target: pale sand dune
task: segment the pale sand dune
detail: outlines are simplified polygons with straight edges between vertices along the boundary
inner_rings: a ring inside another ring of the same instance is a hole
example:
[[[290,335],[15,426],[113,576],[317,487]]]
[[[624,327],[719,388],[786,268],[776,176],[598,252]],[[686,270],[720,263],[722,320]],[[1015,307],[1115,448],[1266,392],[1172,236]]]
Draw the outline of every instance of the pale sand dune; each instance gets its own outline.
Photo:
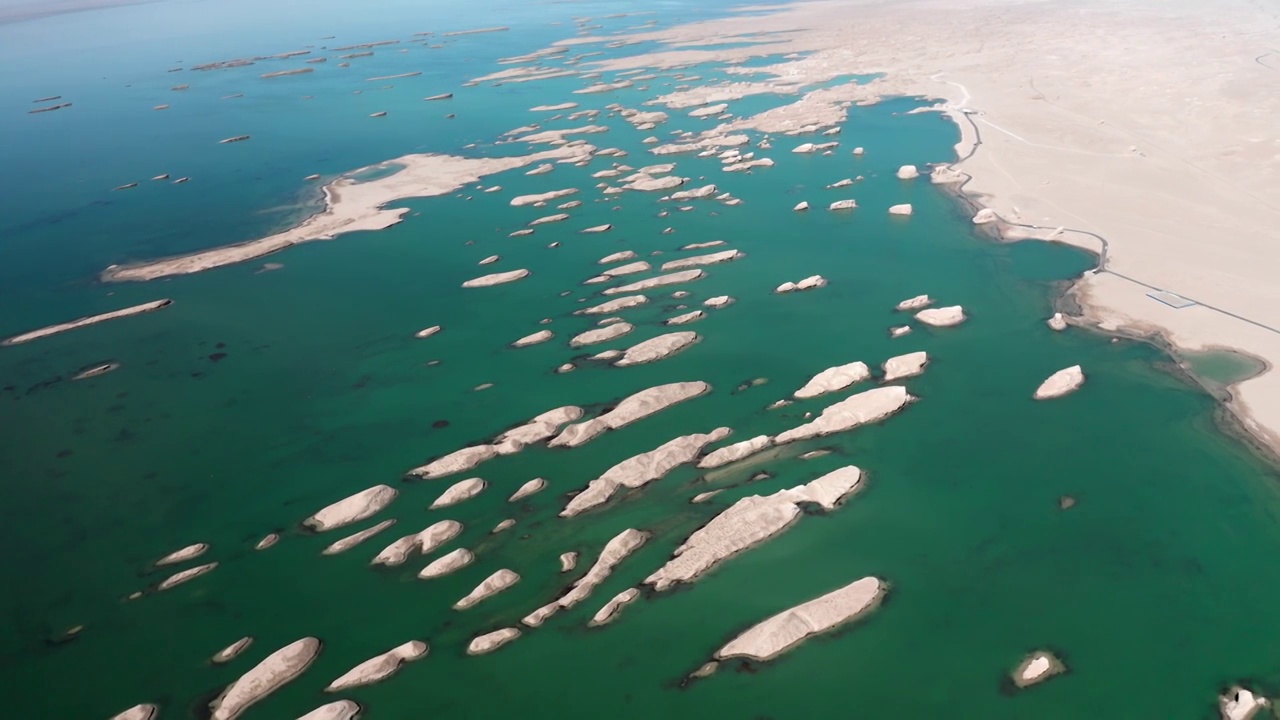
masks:
[[[842,102],[875,102],[881,95],[926,95],[944,99],[938,109],[955,119],[963,132],[957,154],[966,157],[980,131],[982,146],[954,167],[973,178],[963,190],[980,197],[1004,222],[992,223],[1003,233],[1049,238],[1099,252],[1108,244],[1105,272],[1086,274],[1073,291],[1085,309],[1084,320],[1108,330],[1160,334],[1188,351],[1224,346],[1280,363],[1280,286],[1272,275],[1280,260],[1275,228],[1280,226],[1280,157],[1274,125],[1280,110],[1280,74],[1253,60],[1280,45],[1280,30],[1264,6],[1241,0],[1173,5],[1157,0],[1090,0],[1023,3],[1006,0],[922,0],[904,3],[820,0],[752,9],[752,13],[626,35],[626,41],[665,44],[668,49],[592,63],[601,72],[731,62],[784,53],[801,53],[801,58],[771,66],[727,68],[743,81],[716,87],[690,87],[661,96],[656,104],[678,109],[765,93],[801,95],[793,104],[722,124],[707,134],[749,129],[778,133],[835,125],[847,115]],[[1234,387],[1230,406],[1254,434],[1280,449],[1280,373],[1267,372]],[[884,75],[865,85],[844,84],[803,92],[842,74],[871,71]],[[1201,304],[1177,310],[1147,297],[1152,287],[1174,292]],[[769,43],[717,47],[713,41],[768,32]],[[619,37],[578,37],[556,45],[584,45],[617,41]]]
[[[499,158],[469,158],[446,155],[419,154],[400,157],[387,162],[403,168],[388,176],[365,182],[356,182],[349,176],[370,168],[355,170],[324,186],[326,208],[297,226],[268,237],[182,256],[132,265],[108,267],[101,275],[103,281],[143,281],[167,276],[193,273],[255,259],[299,243],[332,238],[343,233],[384,229],[400,222],[409,208],[384,208],[388,204],[402,199],[443,195],[469,184],[478,182],[482,177],[548,160],[579,155],[591,150],[591,146],[568,144],[545,151],[528,155]]]

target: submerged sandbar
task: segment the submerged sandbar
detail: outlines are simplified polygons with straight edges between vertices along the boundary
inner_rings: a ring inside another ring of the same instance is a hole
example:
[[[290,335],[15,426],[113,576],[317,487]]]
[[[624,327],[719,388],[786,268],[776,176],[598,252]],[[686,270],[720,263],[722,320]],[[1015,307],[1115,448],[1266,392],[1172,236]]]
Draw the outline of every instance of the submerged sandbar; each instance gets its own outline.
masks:
[[[145,313],[165,308],[172,304],[172,300],[163,299],[97,315],[85,317],[68,322],[50,326],[11,337],[1,342],[0,345],[16,345],[60,333],[119,318]]]

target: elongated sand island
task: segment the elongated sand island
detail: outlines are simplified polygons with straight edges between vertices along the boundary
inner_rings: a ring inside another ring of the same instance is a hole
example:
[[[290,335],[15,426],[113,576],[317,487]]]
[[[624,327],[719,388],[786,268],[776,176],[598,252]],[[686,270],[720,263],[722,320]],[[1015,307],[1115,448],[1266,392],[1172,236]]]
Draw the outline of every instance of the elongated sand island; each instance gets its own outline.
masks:
[[[305,520],[303,525],[317,532],[323,532],[341,527],[366,519],[379,512],[392,502],[398,496],[398,490],[386,485],[378,485],[366,489],[324,508]]]
[[[425,642],[414,640],[405,643],[361,663],[333,681],[325,688],[325,692],[336,692],[381,681],[396,673],[404,663],[414,661],[426,656],[428,652],[428,646]]]
[[[575,406],[565,406],[539,414],[526,423],[499,434],[492,443],[485,443],[462,448],[409,471],[408,476],[424,479],[434,479],[471,470],[484,462],[500,455],[510,455],[521,451],[526,446],[550,439],[566,424],[579,419],[583,416],[582,408]]]
[[[144,281],[168,276],[195,273],[255,259],[303,242],[332,239],[348,232],[381,230],[401,222],[409,208],[385,208],[388,204],[405,199],[443,195],[490,175],[548,160],[589,154],[593,147],[585,144],[569,143],[548,150],[523,156],[478,158],[431,154],[406,155],[375,166],[353,170],[323,187],[325,208],[297,226],[271,236],[182,256],[134,264],[109,266],[100,276],[103,281]],[[375,180],[361,182],[353,178],[363,172],[397,166],[399,171]]]
[[[316,637],[306,637],[276,650],[226,688],[209,706],[211,710],[211,720],[235,720],[252,705],[299,676],[306,670],[320,653],[322,643]]]
[[[548,442],[548,447],[577,447],[607,431],[618,429],[681,402],[703,395],[712,389],[706,382],[694,381],[667,384],[653,387],[636,393],[622,400],[611,410],[589,420],[567,426],[553,439]]]
[[[807,484],[779,491],[767,496],[752,495],[741,499],[692,534],[675,550],[673,558],[643,581],[658,591],[665,591],[678,584],[691,582],[726,559],[770,539],[790,526],[803,515],[800,504],[814,504],[829,512],[858,489],[863,472],[855,466],[846,466],[816,479]]]
[[[50,326],[11,337],[1,342],[0,346],[13,345],[24,343],[76,329],[112,320],[150,312],[168,307],[173,303],[168,299],[162,299],[118,310],[100,314]]]
[[[886,584],[878,578],[866,577],[819,597],[788,609],[755,625],[716,651],[714,656],[719,660],[740,657],[761,661],[770,660],[792,649],[808,637],[828,632],[874,609],[886,592]]]
[[[590,596],[595,587],[609,577],[614,567],[641,547],[650,538],[647,533],[634,529],[626,529],[613,538],[605,545],[596,561],[584,576],[574,583],[561,597],[531,613],[522,619],[522,623],[533,628],[539,626],[559,610],[570,608]]]

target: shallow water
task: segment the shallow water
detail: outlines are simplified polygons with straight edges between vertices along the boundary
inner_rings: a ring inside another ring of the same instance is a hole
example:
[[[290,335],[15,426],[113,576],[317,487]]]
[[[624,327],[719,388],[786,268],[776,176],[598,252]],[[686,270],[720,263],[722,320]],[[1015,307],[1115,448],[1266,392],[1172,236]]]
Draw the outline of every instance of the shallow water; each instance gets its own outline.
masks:
[[[272,649],[309,634],[327,646],[312,669],[243,717],[294,717],[330,699],[321,688],[358,662],[415,637],[432,643],[431,654],[382,684],[348,692],[376,718],[586,717],[809,717],[850,713],[870,717],[1212,718],[1217,692],[1239,679],[1280,694],[1279,631],[1266,615],[1280,593],[1280,515],[1275,472],[1214,426],[1212,397],[1156,366],[1168,359],[1148,345],[1045,327],[1056,286],[1093,265],[1091,257],[1063,245],[990,243],[976,236],[955,202],[925,181],[898,182],[896,167],[949,160],[958,131],[936,114],[904,114],[923,101],[904,98],[850,111],[835,156],[791,154],[802,138],[775,138],[776,167],[731,175],[713,157],[665,156],[694,187],[711,181],[745,201],[738,208],[700,200],[686,213],[639,192],[601,198],[590,175],[610,161],[529,177],[519,170],[484,179],[505,189],[414,200],[404,224],[297,247],[258,262],[147,284],[98,285],[93,277],[108,264],[250,239],[288,225],[315,207],[319,186],[303,182],[415,152],[520,153],[519,145],[492,146],[503,131],[532,121],[528,106],[566,101],[635,107],[659,90],[572,96],[581,79],[458,89],[501,56],[523,54],[573,32],[568,15],[617,13],[621,5],[600,4],[501,9],[510,33],[466,36],[432,56],[432,75],[393,81],[395,91],[351,93],[367,77],[419,70],[422,62],[379,50],[349,83],[328,72],[258,81],[265,64],[207,75],[167,74],[167,39],[145,41],[113,60],[145,95],[143,112],[83,78],[71,110],[21,118],[22,143],[2,150],[33,175],[18,192],[0,253],[3,334],[165,296],[173,307],[0,351],[5,508],[4,612],[10,623],[0,646],[14,711],[26,717],[105,717],[139,701],[162,703],[162,718],[187,716]],[[561,520],[565,497],[615,463],[680,435],[732,426],[735,440],[791,428],[845,393],[764,411],[824,367],[922,350],[933,360],[907,387],[921,400],[883,424],[790,447],[776,457],[702,478],[688,466],[595,512]],[[640,600],[604,629],[584,624],[609,597],[646,577],[687,535],[739,497],[790,487],[852,462],[869,471],[868,486],[837,511],[808,514],[782,536],[725,563],[694,585]],[[401,483],[405,470],[566,403],[598,409],[646,386],[704,379],[715,391],[569,451],[535,447],[478,468],[491,487],[474,500],[436,512],[425,508],[455,479]],[[748,257],[709,268],[684,301],[650,292],[651,304],[621,313],[638,328],[616,342],[572,351],[567,340],[594,322],[571,313],[604,298],[584,284],[603,255],[630,248],[655,264],[682,256],[680,245],[721,238]],[[871,573],[893,585],[875,614],[764,665],[727,664],[716,675],[681,688],[678,683],[727,639],[756,621]],[[582,573],[608,538],[631,526],[655,535],[584,602],[488,657],[463,655],[471,636],[516,623]],[[572,358],[662,334],[660,320],[722,293],[738,301],[689,326],[703,342],[652,366],[551,371]],[[468,546],[478,561],[445,579],[415,579],[430,557],[375,571],[367,561],[390,541],[445,517],[463,521],[467,530],[437,553]],[[402,496],[378,517],[319,537],[301,531],[299,521],[326,504],[378,482],[398,486]],[[333,7],[301,22],[297,37],[236,41],[216,23],[198,36],[210,59],[287,50],[332,32]],[[165,577],[148,563],[192,541],[210,542],[219,569],[172,591],[121,601]],[[889,339],[897,301],[924,292],[971,315],[963,326]],[[582,188],[572,219],[515,239],[507,234],[554,208],[510,208],[511,196],[563,187]],[[1053,649],[1071,672],[1027,692],[1008,693],[1003,678],[1029,650]],[[653,134],[603,116],[611,131],[587,139],[631,153],[619,162],[646,165],[644,136],[708,124],[677,115]],[[1090,378],[1078,394],[1039,404],[1030,395],[1049,373],[1079,362]],[[500,566],[523,575],[516,587],[463,613],[449,606]],[[150,110],[178,75],[201,97],[180,121]],[[342,556],[319,556],[331,541],[392,516],[398,525]],[[363,18],[335,44],[406,36],[406,23]],[[502,287],[462,290],[462,279],[523,267],[531,277]],[[258,639],[239,660],[212,668],[208,656],[247,633]],[[160,170],[194,179],[112,193],[109,188]],[[424,30],[490,25],[493,16],[437,19],[414,15]],[[771,289],[820,272],[827,288],[777,297]],[[551,486],[516,507],[505,501],[517,486],[541,475]],[[123,366],[107,376],[70,383],[75,370],[110,359]],[[506,344],[545,326],[556,340],[516,351]],[[733,112],[756,112],[787,98],[752,98],[730,104]],[[582,551],[578,574],[558,574],[557,555]],[[47,640],[77,623],[87,627],[75,641],[53,646]],[[255,553],[253,543],[274,529],[285,536],[276,548]],[[855,196],[859,210],[829,214],[823,203]],[[656,16],[665,23],[697,18],[681,6]],[[728,488],[702,506],[687,502],[697,491]],[[913,217],[890,218],[885,207],[910,201]],[[243,132],[254,139],[225,147],[208,141]],[[866,180],[840,191],[824,185],[861,174]],[[421,96],[454,90],[453,101],[422,104]],[[575,230],[609,222],[613,232],[579,236]],[[76,21],[58,17],[44,30],[65,33]],[[795,456],[818,447],[836,452],[807,462]],[[519,522],[501,536],[488,531],[507,516]],[[435,323],[445,330],[423,341],[412,333]],[[217,99],[247,86],[246,104]]]

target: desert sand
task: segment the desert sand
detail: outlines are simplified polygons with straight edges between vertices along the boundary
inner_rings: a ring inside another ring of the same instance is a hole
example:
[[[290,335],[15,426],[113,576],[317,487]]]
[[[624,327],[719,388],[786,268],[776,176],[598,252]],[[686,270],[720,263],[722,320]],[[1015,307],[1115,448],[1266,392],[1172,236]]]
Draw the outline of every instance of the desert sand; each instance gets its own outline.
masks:
[[[721,660],[732,657],[745,657],[757,660],[769,660],[791,649],[809,636],[827,632],[869,611],[877,605],[885,590],[885,584],[876,577],[865,577],[850,584],[784,611],[755,625],[716,651],[715,657]]]

